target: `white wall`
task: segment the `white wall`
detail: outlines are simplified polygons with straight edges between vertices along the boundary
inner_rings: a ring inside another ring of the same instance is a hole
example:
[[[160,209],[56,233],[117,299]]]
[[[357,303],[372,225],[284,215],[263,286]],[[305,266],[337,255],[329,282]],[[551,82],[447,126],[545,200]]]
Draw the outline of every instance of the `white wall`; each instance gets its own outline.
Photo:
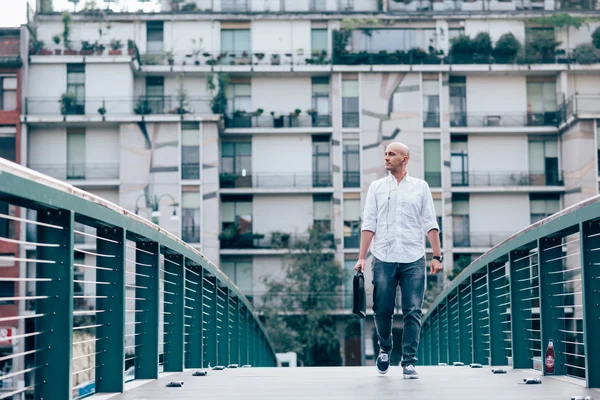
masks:
[[[119,135],[119,129],[115,127],[113,128],[86,128],[86,163],[93,164],[113,164],[118,165],[120,160]]]
[[[115,204],[119,204],[119,194],[118,189],[95,189],[91,188],[93,189],[85,189],[89,192],[102,198]],[[96,264],[91,264],[94,265]]]
[[[261,304],[261,299],[266,291],[265,279],[282,280],[285,278],[284,258],[280,257],[261,257],[255,256],[253,259],[253,279],[254,305],[256,306]]]
[[[102,105],[102,100],[105,99],[105,107],[109,116],[112,112],[121,114],[131,112],[135,104],[132,100],[134,96],[133,74],[129,64],[122,63],[118,64],[85,64],[85,78],[86,114],[94,115]]]
[[[312,89],[310,77],[290,78],[252,78],[251,85],[252,109],[264,108],[264,115],[268,116],[271,111],[287,115],[291,112],[298,108],[302,110],[302,115],[307,116],[306,111],[312,108]]]
[[[583,25],[578,29],[573,28],[569,29],[568,36],[566,29],[556,29],[557,40],[561,42],[558,48],[565,49],[569,48],[573,49],[580,44],[591,43],[591,35],[598,26],[600,26],[600,22],[591,22],[587,25]]]
[[[508,77],[474,76],[467,76],[466,87],[467,113],[478,113],[491,115],[514,114],[513,118],[516,117],[523,118],[527,110],[527,101],[526,80],[526,76]]]
[[[268,234],[275,231],[285,232],[294,235],[306,235],[307,230],[313,221],[313,204],[312,195],[255,195],[253,198],[253,232]]]
[[[285,174],[293,173],[312,174],[312,140],[311,136],[304,135],[288,136],[278,136],[277,139],[267,136],[253,136],[252,141],[252,169],[253,173],[266,173],[275,174],[280,173]]]
[[[569,74],[568,79],[568,95],[570,96],[576,93],[581,94],[600,95],[600,80],[595,72],[593,75]],[[559,96],[559,102],[562,100]]]
[[[103,22],[80,22],[73,20],[71,24],[69,39],[73,44],[74,49],[78,50],[80,47],[80,42],[84,40],[92,42],[98,41],[106,45],[113,39],[121,40],[125,50],[129,39],[135,40],[139,48],[142,44],[145,50],[145,24],[138,22],[110,22],[110,24]],[[46,21],[38,24],[38,39],[44,41],[47,48],[64,48],[62,40],[62,34],[64,27],[61,21]],[[55,45],[52,39],[54,35],[61,35],[61,42],[59,46]],[[99,34],[99,29],[102,29],[102,38]],[[109,25],[111,29],[106,28]]]
[[[252,22],[251,31],[251,38],[252,48],[254,52],[262,52],[267,54],[274,53],[284,53],[289,52],[295,54],[297,49],[304,49],[304,54],[309,54],[311,47],[311,34],[310,36],[311,26],[309,20],[295,21],[266,21],[256,20]],[[270,57],[265,56],[264,63],[270,62]],[[284,56],[282,56],[282,64],[286,61]]]
[[[216,39],[214,27],[215,23],[208,21],[183,21],[169,22],[165,21],[164,26],[164,51],[174,51],[177,64],[186,59],[188,64],[194,63],[194,58],[185,58],[186,54],[192,55],[194,47],[191,39],[196,39],[196,46],[198,46],[199,39],[202,39],[202,43],[199,47],[201,48],[199,59],[201,62],[206,59],[202,55],[203,52],[219,52],[220,38]]]
[[[492,137],[486,136],[477,136],[471,135],[468,140],[468,154],[469,170],[475,173],[486,172],[498,172],[502,171],[517,172],[521,172],[528,171],[528,139],[526,135],[520,136],[496,136]]]
[[[466,19],[464,24],[465,34],[473,38],[480,32],[485,32],[489,33],[493,43],[494,43],[503,35],[510,32],[523,44],[525,40],[525,25],[524,21],[508,20],[488,20]]]
[[[66,152],[67,148],[66,143],[66,130],[63,128],[43,128],[29,127],[28,132],[28,165],[41,164],[62,164],[66,163]]]
[[[471,194],[469,203],[470,221],[470,232],[475,233],[514,233],[530,224],[530,204],[528,194],[514,194],[494,193],[492,194]]]
[[[28,99],[28,112],[31,114],[60,114],[60,105],[58,101],[62,94],[66,92],[66,64],[33,64],[29,66],[29,76],[28,91],[27,95]]]

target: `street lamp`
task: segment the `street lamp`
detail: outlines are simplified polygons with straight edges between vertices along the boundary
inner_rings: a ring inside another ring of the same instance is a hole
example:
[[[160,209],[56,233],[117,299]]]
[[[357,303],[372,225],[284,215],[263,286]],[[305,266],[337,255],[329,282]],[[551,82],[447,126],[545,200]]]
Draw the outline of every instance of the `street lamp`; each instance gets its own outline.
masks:
[[[166,193],[157,197],[156,194],[151,204],[152,211],[151,215],[151,219],[153,223],[158,224],[160,216],[161,215],[159,210],[160,200],[165,197],[169,197],[172,201],[172,204],[169,205],[173,207],[173,213],[170,218],[171,221],[178,221],[179,218],[176,212],[177,208],[175,208],[179,205],[171,195]],[[138,205],[139,200],[146,197],[146,194],[141,194],[136,200],[135,214],[138,214],[140,208]]]

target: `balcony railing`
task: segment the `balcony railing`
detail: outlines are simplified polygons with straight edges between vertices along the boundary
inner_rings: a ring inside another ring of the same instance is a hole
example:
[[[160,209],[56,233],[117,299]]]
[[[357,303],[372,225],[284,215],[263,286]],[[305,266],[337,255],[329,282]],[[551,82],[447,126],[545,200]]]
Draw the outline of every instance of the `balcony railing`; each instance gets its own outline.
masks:
[[[200,179],[200,163],[182,163],[181,167],[182,175],[182,179],[185,180],[196,180]]]
[[[558,125],[558,115],[557,111],[549,111],[551,112],[527,113],[491,113],[487,114],[481,113],[463,113],[465,112],[453,113],[450,116],[450,125],[453,127],[510,127],[543,126],[552,126],[554,127]]]
[[[467,233],[463,232],[453,232],[453,243],[454,247],[490,248],[498,244],[511,235],[513,233],[507,232],[483,232],[475,233],[471,232]]]
[[[226,50],[218,51],[194,53],[191,48],[189,52],[178,52],[174,53],[168,52],[150,53],[142,54],[139,59],[141,64],[145,66],[168,65],[207,66],[213,67],[218,65],[225,66],[263,66],[308,65],[326,65],[331,64],[331,56],[325,51],[320,52],[307,49],[300,48],[287,51],[258,51],[250,49],[234,52]]]
[[[18,55],[11,56],[9,55],[0,55],[0,66],[4,67],[13,68],[18,68],[22,66],[22,61],[20,56]]]
[[[181,236],[182,240],[188,243],[193,243],[195,244],[200,243],[200,236],[201,232],[199,226],[182,226],[181,231]]]
[[[549,173],[545,172],[533,173],[535,172],[513,172],[508,171],[504,172],[452,172],[452,186],[543,186],[563,186],[562,174],[558,171]]]
[[[360,125],[360,116],[358,112],[343,112],[342,115],[342,127],[345,128],[358,128]]]
[[[439,128],[440,126],[440,113],[438,112],[424,112],[423,115],[423,127],[426,128]]]
[[[308,241],[309,235],[293,235],[285,233],[275,232],[264,234],[248,232],[249,233],[238,234],[230,238],[226,238],[220,237],[220,245],[221,249],[292,249],[299,241]],[[334,233],[324,233],[320,235],[323,248],[330,249],[335,249]]]
[[[275,113],[272,115],[258,115],[255,113],[236,113],[225,116],[225,128],[312,128],[331,127],[331,119],[330,115],[313,113],[304,115],[303,114],[295,115],[286,115]]]
[[[171,96],[139,96],[134,98],[105,97],[107,98],[91,97],[77,100],[73,103],[69,100],[62,100],[58,97],[28,97],[25,101],[25,115],[66,115],[107,116],[105,117],[128,115],[173,114],[212,114],[211,107],[211,99],[207,97]]]
[[[360,172],[358,171],[344,171],[343,176],[343,187],[346,188],[359,188],[360,186]]]
[[[220,173],[220,188],[305,188],[328,187],[332,187],[332,177],[331,173],[317,172],[312,173],[279,173],[275,174],[265,173],[251,173],[244,175],[240,174]]]
[[[88,164],[77,163],[73,164],[32,164],[28,167],[37,171],[57,179],[66,180],[113,180],[119,178],[119,164]]]
[[[436,188],[440,188],[442,185],[442,179],[441,172],[425,172],[424,175],[425,180],[428,184],[431,187]]]
[[[360,245],[360,233],[356,233],[348,236],[344,236],[344,248],[349,249],[358,249]]]

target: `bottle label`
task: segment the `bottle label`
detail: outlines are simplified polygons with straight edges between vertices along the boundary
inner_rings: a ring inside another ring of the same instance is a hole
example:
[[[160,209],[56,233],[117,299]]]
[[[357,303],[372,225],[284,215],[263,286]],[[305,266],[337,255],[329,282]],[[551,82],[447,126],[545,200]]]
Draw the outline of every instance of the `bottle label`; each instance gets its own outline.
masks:
[[[554,366],[554,358],[551,356],[547,356],[545,362],[546,367],[549,368],[553,368]]]

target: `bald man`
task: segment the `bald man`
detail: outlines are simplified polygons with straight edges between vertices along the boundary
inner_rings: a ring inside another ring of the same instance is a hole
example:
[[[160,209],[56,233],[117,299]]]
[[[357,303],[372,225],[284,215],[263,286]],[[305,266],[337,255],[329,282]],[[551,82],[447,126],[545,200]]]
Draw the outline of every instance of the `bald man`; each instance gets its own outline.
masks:
[[[364,210],[359,256],[355,269],[364,271],[366,263],[365,257],[369,246],[373,257],[373,308],[380,350],[377,360],[378,373],[384,374],[388,372],[390,355],[393,346],[392,333],[392,326],[396,297],[396,288],[400,284],[402,310],[404,321],[402,341],[402,365],[404,378],[417,380],[419,376],[415,368],[420,332],[426,273],[424,237],[426,233],[431,244],[434,256],[430,268],[431,274],[438,274],[442,269],[442,261],[438,226],[430,188],[425,181],[409,176],[407,172],[407,165],[410,159],[409,147],[401,143],[395,142],[388,145],[385,151],[385,168],[390,173],[387,177],[374,181],[369,187]]]

